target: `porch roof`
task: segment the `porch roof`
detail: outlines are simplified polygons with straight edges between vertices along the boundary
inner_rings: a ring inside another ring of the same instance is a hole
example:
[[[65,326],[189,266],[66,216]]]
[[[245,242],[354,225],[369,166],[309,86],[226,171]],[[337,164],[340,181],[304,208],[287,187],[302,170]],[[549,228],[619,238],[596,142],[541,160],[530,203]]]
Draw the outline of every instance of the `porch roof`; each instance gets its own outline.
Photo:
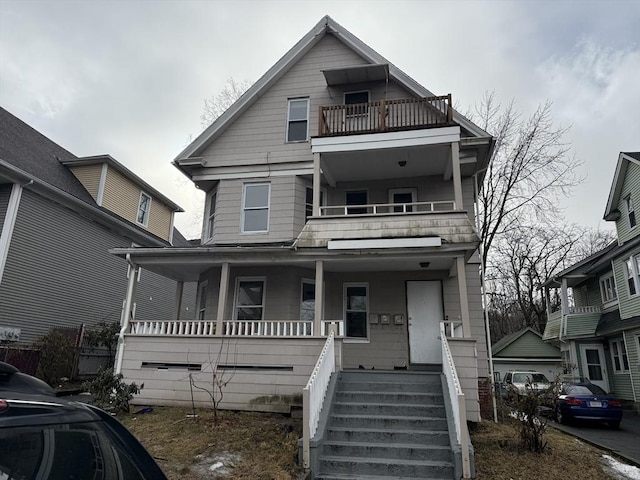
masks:
[[[213,267],[217,267],[225,263],[235,266],[255,267],[262,266],[295,266],[314,269],[316,260],[325,261],[324,270],[329,272],[360,271],[449,271],[454,265],[455,258],[459,256],[469,259],[472,245],[445,245],[438,247],[424,247],[389,249],[347,250],[334,250],[330,251],[325,248],[313,248],[299,249],[287,246],[211,246],[151,248],[117,248],[109,250],[111,254],[124,258],[145,269],[174,280],[187,282],[198,281],[201,274]]]

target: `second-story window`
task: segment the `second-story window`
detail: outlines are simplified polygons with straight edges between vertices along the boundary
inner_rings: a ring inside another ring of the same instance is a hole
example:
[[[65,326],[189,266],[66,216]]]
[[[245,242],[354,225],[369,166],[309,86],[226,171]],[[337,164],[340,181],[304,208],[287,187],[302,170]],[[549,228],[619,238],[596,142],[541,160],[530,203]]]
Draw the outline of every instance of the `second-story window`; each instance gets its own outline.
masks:
[[[198,294],[198,305],[197,320],[205,320],[206,318],[207,295],[208,291],[208,282],[204,282],[199,285]]]
[[[265,278],[238,278],[236,286],[235,311],[234,316],[235,320],[263,320],[264,316],[264,308]]]
[[[612,273],[609,273],[604,276],[600,278],[600,288],[601,292],[602,302],[605,303],[611,302],[617,299],[617,295],[614,278]]]
[[[633,296],[637,294],[640,290],[640,255],[636,256],[633,256],[624,261],[624,266],[625,274],[627,281],[629,296]]]
[[[143,192],[141,192],[140,196],[139,203],[136,220],[138,224],[145,226],[149,225],[148,224],[149,214],[152,200],[151,197]]]
[[[213,237],[214,221],[215,217],[216,201],[216,193],[215,191],[210,194],[208,203],[207,208],[207,214],[206,235],[206,239],[210,239]]]
[[[309,101],[306,97],[301,99],[293,99],[289,100],[288,105],[287,132],[287,142],[293,142],[306,141],[308,137],[308,123]]]
[[[268,231],[270,198],[270,183],[263,183],[261,184],[244,184],[242,220],[242,233],[259,233]]]
[[[626,207],[628,216],[629,228],[631,229],[635,227],[636,225],[636,220],[634,207],[632,198],[629,195],[625,200]]]

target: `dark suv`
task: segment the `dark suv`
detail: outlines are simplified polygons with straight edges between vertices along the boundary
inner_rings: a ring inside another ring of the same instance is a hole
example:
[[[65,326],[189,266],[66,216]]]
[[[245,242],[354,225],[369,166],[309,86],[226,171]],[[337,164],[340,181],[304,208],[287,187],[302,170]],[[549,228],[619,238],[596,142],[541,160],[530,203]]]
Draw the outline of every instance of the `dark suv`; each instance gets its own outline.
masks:
[[[79,480],[83,479],[102,480],[166,480],[166,476],[146,450],[129,431],[109,414],[93,406],[58,398],[47,384],[33,377],[21,373],[13,366],[0,361],[0,480],[59,480]]]

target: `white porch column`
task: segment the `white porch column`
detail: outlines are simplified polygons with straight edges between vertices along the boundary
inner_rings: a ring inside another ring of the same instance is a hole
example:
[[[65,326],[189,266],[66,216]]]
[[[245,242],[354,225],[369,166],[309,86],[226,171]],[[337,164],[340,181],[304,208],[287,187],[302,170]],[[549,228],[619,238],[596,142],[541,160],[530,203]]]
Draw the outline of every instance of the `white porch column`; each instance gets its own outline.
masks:
[[[126,295],[121,316],[121,328],[118,339],[118,348],[115,361],[115,373],[117,374],[121,373],[124,351],[125,345],[124,340],[124,336],[129,327],[129,321],[132,317],[132,310],[135,304],[133,301],[135,297],[136,291],[137,281],[139,266],[132,262],[128,253],[127,256],[127,260],[129,264],[129,274]]]
[[[321,336],[321,323],[323,319],[324,289],[324,280],[323,261],[318,259],[315,263],[316,270],[315,281],[314,317],[313,331],[315,336]]]
[[[452,142],[451,147],[452,176],[454,188],[455,207],[457,211],[463,209],[463,199],[461,181],[460,165],[459,152],[459,142]]]
[[[321,181],[320,153],[314,153],[313,156],[314,165],[313,182],[313,216],[319,216],[320,214]]]
[[[561,291],[561,312],[563,316],[569,313],[568,296],[568,283],[566,278],[562,278]]]
[[[176,285],[176,292],[174,306],[175,304],[174,317],[175,320],[180,320],[180,315],[182,307],[182,300],[184,285],[184,281],[178,281]]]
[[[551,308],[550,296],[548,287],[544,287],[544,294],[546,305],[547,321],[548,321],[552,313]]]
[[[7,259],[14,227],[16,221],[23,189],[23,186],[19,184],[13,184],[9,198],[4,220],[3,219],[2,227],[0,230],[0,282],[1,282]]]
[[[222,263],[220,278],[219,294],[218,301],[216,323],[216,330],[215,335],[219,336],[223,335],[223,324],[226,304],[228,295],[229,273],[229,262]]]
[[[458,283],[460,302],[461,317],[464,337],[469,338],[471,337],[470,324],[470,318],[467,291],[465,264],[464,257],[456,257],[456,263]]]

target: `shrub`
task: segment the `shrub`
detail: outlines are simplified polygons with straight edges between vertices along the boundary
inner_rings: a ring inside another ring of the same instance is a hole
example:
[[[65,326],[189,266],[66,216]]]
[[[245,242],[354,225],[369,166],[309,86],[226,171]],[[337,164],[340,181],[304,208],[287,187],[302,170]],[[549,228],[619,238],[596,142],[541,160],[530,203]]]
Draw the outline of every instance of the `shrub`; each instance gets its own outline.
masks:
[[[92,349],[96,348],[103,347],[107,350],[109,357],[109,363],[112,364],[114,359],[114,352],[118,341],[118,337],[120,330],[120,326],[119,322],[108,323],[104,321],[101,321],[87,332],[86,341],[87,345]]]
[[[139,394],[144,384],[139,386],[134,383],[128,384],[123,381],[123,374],[114,374],[113,368],[100,368],[97,375],[94,379],[83,384],[83,388],[87,389],[92,395],[94,400],[94,404],[102,408],[117,412],[129,412],[129,402],[135,394]]]
[[[62,377],[71,377],[74,365],[75,355],[76,351],[75,344],[69,337],[58,331],[54,330],[38,339],[34,346],[40,351],[40,358],[37,371],[36,376],[51,385],[57,384]]]

